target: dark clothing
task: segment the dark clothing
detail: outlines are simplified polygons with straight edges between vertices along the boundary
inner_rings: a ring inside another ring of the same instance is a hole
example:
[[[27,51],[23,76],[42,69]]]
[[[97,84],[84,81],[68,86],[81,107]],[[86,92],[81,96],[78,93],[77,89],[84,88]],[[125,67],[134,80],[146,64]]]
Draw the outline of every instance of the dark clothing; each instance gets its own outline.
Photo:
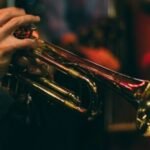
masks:
[[[14,101],[8,94],[1,89],[0,90],[0,120],[7,114],[10,108]]]
[[[47,102],[47,98],[39,95],[33,99],[28,110],[25,105],[15,101],[5,93],[1,92],[0,94],[1,96],[0,107],[4,109],[1,110],[0,131],[0,150],[31,150],[90,150],[97,150],[102,149],[102,130],[104,129],[99,126],[103,126],[102,122],[99,117],[98,119],[92,122],[88,122],[86,118],[79,113],[70,110],[58,104],[52,104]]]
[[[18,103],[11,97],[5,92],[1,89],[0,90],[0,150],[21,150],[19,149],[24,150],[28,149],[29,145],[24,143],[26,143],[26,140],[29,135],[28,128],[28,127],[25,123],[24,119],[23,117],[25,116],[23,112],[24,109],[22,109],[20,104]]]

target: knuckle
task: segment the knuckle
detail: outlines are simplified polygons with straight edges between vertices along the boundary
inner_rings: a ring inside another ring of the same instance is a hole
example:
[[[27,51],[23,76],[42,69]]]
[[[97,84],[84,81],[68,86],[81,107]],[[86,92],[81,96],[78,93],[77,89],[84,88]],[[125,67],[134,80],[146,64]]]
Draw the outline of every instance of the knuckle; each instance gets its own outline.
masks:
[[[3,15],[3,17],[7,18],[12,15],[11,14],[11,13],[7,11],[7,13],[6,11]]]

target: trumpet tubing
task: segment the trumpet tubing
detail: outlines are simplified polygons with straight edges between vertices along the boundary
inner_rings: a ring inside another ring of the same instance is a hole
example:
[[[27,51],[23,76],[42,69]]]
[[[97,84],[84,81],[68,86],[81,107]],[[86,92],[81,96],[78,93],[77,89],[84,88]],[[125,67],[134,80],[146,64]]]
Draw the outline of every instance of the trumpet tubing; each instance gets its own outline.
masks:
[[[48,96],[51,97],[57,101],[72,109],[88,115],[88,119],[92,119],[102,111],[102,102],[99,97],[98,86],[101,82],[110,85],[115,92],[121,92],[137,111],[136,122],[137,128],[148,135],[150,132],[150,81],[146,80],[137,79],[111,70],[102,66],[96,64],[80,57],[66,50],[51,43],[46,42],[39,38],[37,38],[37,34],[36,28],[29,25],[29,26],[19,28],[14,34],[18,38],[36,38],[39,44],[37,48],[32,51],[26,51],[21,53],[17,53],[13,61],[15,65],[12,64],[12,68],[9,74],[13,77],[20,80]],[[70,76],[77,80],[84,82],[87,86],[90,92],[90,96],[88,102],[84,105],[85,100],[78,95],[73,91],[62,86],[56,83],[51,77],[49,70],[52,66],[68,76]]]

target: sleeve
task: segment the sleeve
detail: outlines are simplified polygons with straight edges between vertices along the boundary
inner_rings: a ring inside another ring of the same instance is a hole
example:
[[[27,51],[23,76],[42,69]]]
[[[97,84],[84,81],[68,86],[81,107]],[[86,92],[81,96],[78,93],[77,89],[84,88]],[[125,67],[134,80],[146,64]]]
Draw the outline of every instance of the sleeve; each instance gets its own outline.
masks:
[[[45,13],[47,21],[48,29],[50,31],[52,38],[55,37],[53,38],[59,39],[60,36],[68,32],[71,32],[68,26],[66,19],[65,20],[66,6],[67,6],[65,0],[43,0],[43,3],[46,9],[46,15]]]

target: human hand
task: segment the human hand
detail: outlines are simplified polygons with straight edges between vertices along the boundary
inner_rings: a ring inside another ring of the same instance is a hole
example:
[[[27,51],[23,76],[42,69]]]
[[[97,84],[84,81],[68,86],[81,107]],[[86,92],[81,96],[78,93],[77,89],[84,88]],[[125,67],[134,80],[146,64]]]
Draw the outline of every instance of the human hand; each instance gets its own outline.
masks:
[[[25,47],[33,47],[36,45],[36,41],[32,39],[20,39],[16,38],[13,34],[17,28],[23,25],[28,24],[35,22],[41,21],[39,20],[41,19],[37,16],[35,16],[27,14],[26,13],[23,9],[21,9],[13,7],[8,7],[10,8],[6,8],[0,9],[0,59],[1,63],[4,59],[4,61],[7,59],[11,57],[11,56],[17,49]]]
[[[0,77],[4,77],[3,76],[7,70],[9,64],[11,59],[12,54],[18,49],[20,48],[27,47],[32,47],[36,46],[36,40],[30,39],[19,39],[14,36],[14,33],[17,28],[23,25],[32,23],[40,21],[40,18],[37,16],[35,16],[27,14],[26,13],[23,9],[21,9],[13,7],[8,7],[10,8],[6,8],[0,9]]]
[[[113,70],[118,71],[120,69],[121,65],[118,59],[112,54],[110,50],[107,49],[102,47],[98,48],[94,48],[86,47],[81,46],[79,49],[81,53],[82,54],[88,59],[91,61],[92,61],[98,64]]]

